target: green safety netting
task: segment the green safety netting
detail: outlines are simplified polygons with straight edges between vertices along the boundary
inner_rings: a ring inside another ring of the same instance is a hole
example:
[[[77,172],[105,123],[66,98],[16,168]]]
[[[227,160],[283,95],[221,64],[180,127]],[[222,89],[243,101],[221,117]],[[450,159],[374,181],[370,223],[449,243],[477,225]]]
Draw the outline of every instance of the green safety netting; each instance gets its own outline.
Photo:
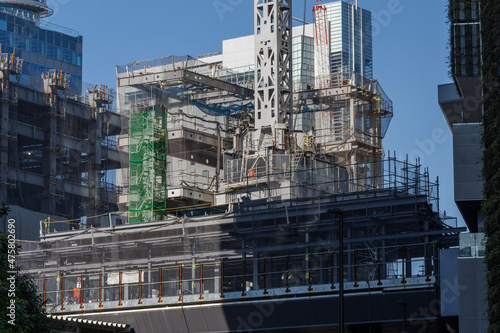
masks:
[[[166,209],[167,189],[166,176],[167,172],[166,163],[166,152],[167,148],[166,135],[167,126],[166,119],[166,110],[160,107],[150,108],[143,112],[131,114],[130,119],[130,177],[129,182],[130,186],[129,205],[129,223],[134,224],[149,221],[157,221],[163,219],[163,214],[162,209]]]

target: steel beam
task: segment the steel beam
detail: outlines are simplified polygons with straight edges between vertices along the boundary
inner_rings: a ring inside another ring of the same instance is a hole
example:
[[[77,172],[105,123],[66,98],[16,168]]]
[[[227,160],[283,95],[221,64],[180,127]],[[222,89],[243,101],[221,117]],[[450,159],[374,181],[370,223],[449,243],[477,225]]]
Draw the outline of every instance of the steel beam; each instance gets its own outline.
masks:
[[[142,75],[125,77],[123,78],[118,78],[118,87],[149,85],[157,85],[161,87],[166,86],[176,86],[185,83],[195,84],[197,85],[201,84],[214,89],[225,91],[237,96],[241,96],[242,98],[249,99],[253,98],[254,94],[252,90],[236,85],[217,79],[211,78],[207,76],[187,70],[182,69],[178,70],[155,73],[147,73]]]

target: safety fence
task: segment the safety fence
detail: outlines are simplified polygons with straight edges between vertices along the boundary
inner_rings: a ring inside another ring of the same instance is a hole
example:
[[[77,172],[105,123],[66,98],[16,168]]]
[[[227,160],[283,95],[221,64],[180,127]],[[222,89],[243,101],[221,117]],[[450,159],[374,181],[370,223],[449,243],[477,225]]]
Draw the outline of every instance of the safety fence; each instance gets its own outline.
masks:
[[[198,300],[203,301],[206,294],[217,294],[218,298],[223,299],[227,293],[237,293],[243,297],[252,291],[260,290],[264,296],[272,289],[283,288],[288,292],[295,287],[307,287],[309,291],[313,291],[315,285],[330,285],[332,290],[338,290],[339,274],[343,274],[345,283],[353,283],[355,289],[363,282],[382,287],[384,281],[393,280],[392,285],[405,286],[410,278],[419,277],[430,283],[432,277],[438,276],[438,260],[433,244],[416,244],[381,248],[348,249],[344,250],[344,269],[339,268],[339,251],[327,251],[270,257],[247,257],[243,259],[226,259],[198,262],[194,258],[191,263],[169,264],[158,266],[149,266],[108,270],[103,269],[79,274],[71,273],[62,273],[58,276],[36,276],[37,289],[41,292],[45,305],[49,308],[59,307],[63,312],[66,306],[78,305],[80,309],[85,309],[88,305],[98,303],[100,308],[104,302],[113,306],[140,305],[144,299],[155,299],[159,302],[168,297],[183,301],[183,297],[190,295],[199,295]]]
[[[414,165],[407,160],[400,161],[393,157],[380,161],[339,166],[334,164],[306,158],[300,154],[273,154],[271,155],[253,155],[240,159],[226,161],[225,174],[226,180],[229,187],[244,186],[260,183],[268,183],[274,181],[282,182],[291,180],[290,187],[298,188],[306,186],[330,193],[335,194],[365,191],[372,191],[384,189],[394,191],[402,195],[416,196],[425,195],[435,212],[439,212],[439,181],[431,182],[429,178],[429,173],[427,169],[420,166],[418,160]]]

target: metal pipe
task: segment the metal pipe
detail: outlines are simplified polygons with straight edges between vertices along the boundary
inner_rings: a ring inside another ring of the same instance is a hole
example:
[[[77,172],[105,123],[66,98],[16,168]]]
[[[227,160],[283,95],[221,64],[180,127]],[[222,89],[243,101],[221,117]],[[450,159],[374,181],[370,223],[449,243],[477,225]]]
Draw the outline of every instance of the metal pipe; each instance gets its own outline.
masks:
[[[62,296],[61,301],[61,311],[63,311],[65,310],[64,305],[64,295],[65,283],[65,279],[63,275],[61,278],[61,298]]]
[[[81,276],[80,285],[81,283],[80,294],[80,309],[84,309],[83,302],[84,295],[83,294],[84,284],[83,273]]]
[[[43,281],[43,296],[42,294],[43,301],[43,305],[45,308],[45,303],[47,299],[47,279],[44,278]]]
[[[359,287],[358,280],[358,269],[357,254],[357,250],[355,250],[354,253],[354,279],[355,283],[354,286],[355,288]]]
[[[381,252],[380,248],[377,248],[377,269],[378,281],[377,285],[380,286],[382,285],[381,278],[381,262],[382,264],[381,257]]]
[[[178,301],[182,301],[182,265],[179,265],[179,286],[178,284],[179,290],[179,296]]]
[[[242,294],[241,294],[244,298],[246,295],[246,260],[242,260]]]
[[[263,294],[266,295],[268,294],[267,287],[267,258],[265,258],[264,261],[264,290]]]
[[[225,298],[224,291],[224,263],[222,259],[220,266],[220,289],[221,295],[220,293],[220,298]]]
[[[331,290],[335,290],[336,289],[334,283],[334,275],[335,271],[334,264],[334,254],[332,251],[331,258]]]
[[[339,296],[340,304],[339,308],[340,324],[340,333],[344,333],[344,278],[343,274],[344,268],[344,262],[343,258],[344,254],[343,243],[343,233],[344,229],[343,225],[344,221],[344,216],[343,212],[339,212],[339,248],[340,252],[339,265],[340,269],[339,280]]]
[[[199,299],[202,300],[204,299],[203,294],[203,264],[200,264],[200,294]]]
[[[46,280],[44,277],[43,282],[43,305],[45,308],[46,302]]]
[[[429,245],[427,242],[425,245],[425,268],[426,282],[430,282],[431,281],[430,276],[431,269],[430,264],[430,256]]]
[[[142,297],[142,279],[141,275],[142,271],[140,269],[139,271],[139,283],[138,287],[139,287],[138,293],[139,293],[138,297],[139,301],[138,299],[138,304],[141,305],[142,303],[141,299]]]
[[[122,301],[122,272],[119,272],[119,299],[118,306],[122,306],[123,305],[121,301]]]
[[[329,211],[339,216],[339,230],[338,234],[339,250],[339,327],[340,333],[344,333],[344,322],[345,324],[344,317],[344,275],[343,277],[344,269],[344,239],[343,235],[344,227],[344,212],[339,209]]]
[[[162,268],[159,268],[159,298],[158,303],[162,303],[163,302],[162,297]]]
[[[309,292],[313,291],[312,285],[311,274],[311,264],[310,255],[307,255],[306,257],[308,265],[307,266],[308,270],[307,274],[308,282],[308,286],[309,284],[308,290]]]
[[[406,278],[405,280],[406,274],[406,249],[404,244],[402,247],[402,282],[400,283],[405,284],[406,282]]]
[[[103,307],[102,300],[102,273],[100,273],[99,278],[99,308],[102,308]]]
[[[217,123],[217,155],[216,174],[216,192],[219,192],[220,174],[221,154],[222,154],[221,149],[221,132],[220,125],[221,124]]]
[[[286,256],[286,275],[285,279],[286,283],[286,291],[284,292],[288,293],[290,292],[289,285],[289,256]]]

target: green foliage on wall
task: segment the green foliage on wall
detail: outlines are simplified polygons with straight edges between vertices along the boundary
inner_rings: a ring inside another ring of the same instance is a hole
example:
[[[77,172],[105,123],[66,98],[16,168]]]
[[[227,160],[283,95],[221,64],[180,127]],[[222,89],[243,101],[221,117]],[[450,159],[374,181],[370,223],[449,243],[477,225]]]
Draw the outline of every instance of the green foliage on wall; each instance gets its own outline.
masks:
[[[487,237],[486,256],[485,261],[488,268],[487,275],[488,289],[487,293],[488,303],[488,318],[490,322],[489,333],[495,333],[500,332],[500,202],[500,80],[499,73],[500,51],[500,27],[498,23],[500,18],[500,2],[496,0],[481,0],[481,16],[482,26],[481,30],[483,45],[483,63],[482,67],[484,99],[484,126],[483,141],[484,149],[483,161],[484,193],[485,201],[483,209],[486,216],[485,231]]]

